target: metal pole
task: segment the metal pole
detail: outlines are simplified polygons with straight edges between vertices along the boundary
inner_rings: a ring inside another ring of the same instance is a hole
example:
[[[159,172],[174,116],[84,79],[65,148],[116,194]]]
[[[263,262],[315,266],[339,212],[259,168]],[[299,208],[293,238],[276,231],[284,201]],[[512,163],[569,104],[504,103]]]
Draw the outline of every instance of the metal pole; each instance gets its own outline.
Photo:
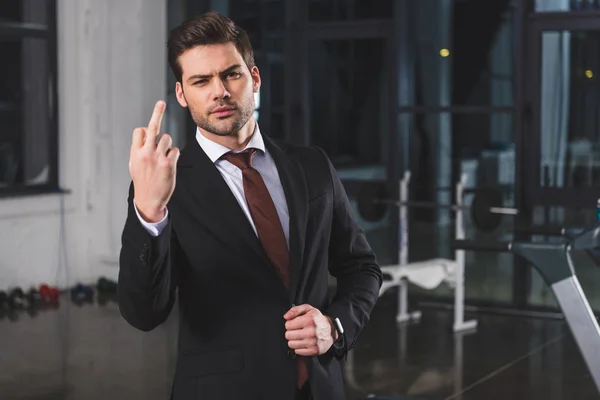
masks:
[[[580,350],[598,391],[600,391],[600,328],[597,321],[585,296],[576,275],[571,276],[550,286],[562,310],[566,320]],[[570,257],[568,257],[569,263],[572,265]]]
[[[538,271],[546,283],[552,290],[582,355],[598,391],[600,391],[600,327],[584,294],[579,283],[570,255],[571,249],[598,248],[598,228],[585,233],[574,239],[572,243],[553,244],[543,243],[527,243],[515,242],[510,246],[512,251],[528,260]]]
[[[406,171],[403,178],[400,182],[399,202],[400,201],[399,217],[400,239],[401,241],[399,259],[399,264],[404,265],[408,264],[408,217],[407,212],[408,192],[408,187],[411,175],[410,171]]]
[[[477,321],[473,320],[464,322],[464,299],[465,253],[465,249],[456,249],[455,254],[456,266],[455,275],[454,316],[454,326],[453,328],[455,332],[464,330],[473,329],[477,326]],[[464,199],[464,191],[467,181],[467,175],[463,173],[460,180],[457,184],[456,189],[456,199],[455,228],[455,240],[465,240],[464,217],[463,205]]]
[[[400,182],[399,189],[399,198],[400,202],[399,211],[400,244],[399,265],[408,265],[408,225],[407,206],[405,204],[408,199],[409,184],[411,175],[410,171],[406,171],[403,178]],[[397,322],[403,322],[407,321],[411,318],[408,314],[408,283],[404,278],[400,283],[398,289],[398,309]]]

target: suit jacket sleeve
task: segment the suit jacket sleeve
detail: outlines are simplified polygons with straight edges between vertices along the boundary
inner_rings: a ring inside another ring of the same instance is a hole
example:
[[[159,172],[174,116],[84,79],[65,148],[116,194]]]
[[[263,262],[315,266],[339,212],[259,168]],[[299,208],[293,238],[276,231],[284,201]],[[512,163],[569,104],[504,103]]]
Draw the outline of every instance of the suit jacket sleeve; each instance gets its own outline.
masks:
[[[344,330],[341,350],[336,348],[335,353],[338,359],[344,356],[355,344],[361,331],[370,317],[371,312],[377,300],[382,281],[382,274],[375,255],[370,246],[362,229],[357,222],[345,191],[335,169],[324,152],[320,149],[326,159],[331,177],[334,194],[333,216],[329,250],[329,268],[331,275],[337,278],[337,290],[331,304],[324,313],[333,318],[339,318]]]
[[[119,261],[118,302],[120,311],[125,320],[133,326],[143,331],[150,331],[165,321],[173,307],[177,285],[176,255],[178,251],[178,242],[170,218],[163,230],[158,236],[154,237],[142,225],[135,210],[133,202],[134,191],[132,182],[129,192],[127,217],[122,234],[122,242]]]

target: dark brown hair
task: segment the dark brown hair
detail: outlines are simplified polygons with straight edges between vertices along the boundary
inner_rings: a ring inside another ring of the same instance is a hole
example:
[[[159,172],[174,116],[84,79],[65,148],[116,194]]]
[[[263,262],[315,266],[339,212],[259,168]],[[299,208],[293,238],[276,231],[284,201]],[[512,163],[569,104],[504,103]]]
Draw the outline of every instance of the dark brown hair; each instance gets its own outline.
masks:
[[[168,61],[171,69],[179,83],[182,79],[182,70],[177,58],[186,51],[197,46],[201,45],[224,44],[229,42],[233,42],[236,48],[243,58],[248,68],[251,69],[255,64],[253,50],[247,33],[230,19],[216,12],[211,11],[186,21],[179,26],[171,30],[167,45],[168,49]]]

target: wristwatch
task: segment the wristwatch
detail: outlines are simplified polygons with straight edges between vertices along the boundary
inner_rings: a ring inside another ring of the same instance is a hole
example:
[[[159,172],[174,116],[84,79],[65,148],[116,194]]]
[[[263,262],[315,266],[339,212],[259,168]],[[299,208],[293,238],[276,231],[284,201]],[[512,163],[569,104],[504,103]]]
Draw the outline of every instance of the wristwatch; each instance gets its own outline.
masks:
[[[338,333],[338,339],[333,345],[334,347],[338,349],[342,349],[344,346],[344,334],[343,336],[344,331],[343,326],[339,318],[335,318],[334,320],[333,318],[334,326],[335,328]]]

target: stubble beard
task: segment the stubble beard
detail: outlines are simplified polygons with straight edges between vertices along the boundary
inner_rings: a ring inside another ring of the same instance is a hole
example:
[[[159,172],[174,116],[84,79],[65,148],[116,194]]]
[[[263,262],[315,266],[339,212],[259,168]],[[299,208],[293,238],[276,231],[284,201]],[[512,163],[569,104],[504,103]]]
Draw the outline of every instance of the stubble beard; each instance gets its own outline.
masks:
[[[254,112],[254,100],[252,95],[250,98],[242,103],[239,107],[234,104],[224,102],[218,105],[221,106],[231,106],[235,107],[233,114],[225,118],[220,119],[209,113],[203,113],[196,109],[189,106],[189,111],[192,118],[196,125],[202,130],[211,133],[215,135],[224,137],[229,136],[235,136],[248,121]]]

